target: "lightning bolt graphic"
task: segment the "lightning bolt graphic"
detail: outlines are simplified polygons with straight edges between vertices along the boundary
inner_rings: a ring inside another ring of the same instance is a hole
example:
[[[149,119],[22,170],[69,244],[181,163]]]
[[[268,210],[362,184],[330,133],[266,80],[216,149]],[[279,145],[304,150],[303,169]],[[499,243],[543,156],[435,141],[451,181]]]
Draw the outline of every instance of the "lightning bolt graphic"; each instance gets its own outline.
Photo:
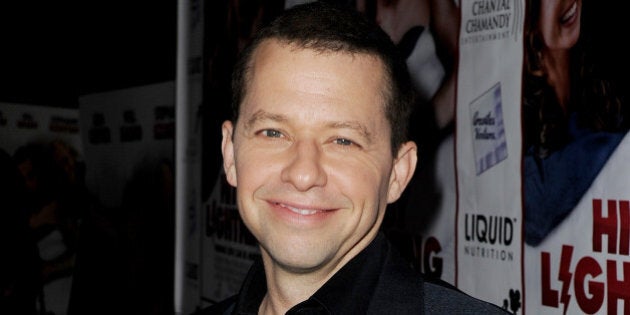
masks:
[[[570,299],[571,295],[568,293],[572,277],[572,274],[570,270],[570,266],[572,257],[573,247],[564,245],[562,249],[560,264],[560,268],[558,276],[558,280],[562,281],[562,288],[561,293],[560,300],[564,305],[564,309],[563,314],[566,314]]]

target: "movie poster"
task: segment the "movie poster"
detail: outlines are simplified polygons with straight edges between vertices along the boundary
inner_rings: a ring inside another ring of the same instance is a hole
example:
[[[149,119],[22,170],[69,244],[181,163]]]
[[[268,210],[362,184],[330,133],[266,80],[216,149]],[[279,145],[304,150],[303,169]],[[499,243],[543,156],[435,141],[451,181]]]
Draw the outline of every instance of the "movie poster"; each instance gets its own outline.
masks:
[[[592,184],[572,210],[536,245],[526,244],[525,249],[526,298],[528,314],[626,314],[630,312],[630,191],[628,184],[630,173],[627,162],[630,158],[630,140],[626,135],[601,170]]]
[[[419,145],[419,163],[410,185],[400,201],[390,206],[389,212],[397,216],[384,223],[384,230],[390,238],[427,278],[437,278],[453,284],[472,296],[491,302],[511,311],[522,311],[522,216],[520,170],[521,158],[520,75],[522,64],[522,29],[524,18],[524,2],[512,1],[431,1],[429,6],[421,6],[425,1],[398,2],[401,7],[406,3],[416,3],[415,10],[391,10],[405,16],[415,14],[419,27],[411,28],[404,34],[388,33],[406,55],[410,73],[420,99],[412,117],[411,136]],[[392,9],[391,5],[377,1],[377,19],[385,30],[398,28],[383,21],[404,21],[409,19],[388,19],[378,13]]]
[[[418,144],[418,163],[413,177],[406,190],[398,201],[389,205],[381,229],[404,256],[418,270],[423,272],[427,278],[436,278],[455,284],[455,239],[454,235],[455,201],[454,144],[453,140],[457,69],[457,58],[459,9],[457,1],[365,1],[363,12],[376,21],[398,47],[407,64],[414,89],[417,95],[410,123],[410,139]]]
[[[525,310],[533,314],[630,314],[630,185],[630,168],[627,163],[630,157],[627,83],[628,59],[621,49],[621,43],[614,30],[624,27],[619,6],[584,0],[554,3],[526,0],[528,16],[524,30],[523,103],[523,175],[525,270]]]
[[[260,256],[260,251],[256,240],[247,229],[240,218],[236,204],[236,190],[226,182],[225,173],[221,172],[209,200],[203,206],[203,230],[201,252],[201,265],[205,267],[202,272],[202,297],[205,302],[214,301],[220,301],[238,292],[243,280],[253,261]]]

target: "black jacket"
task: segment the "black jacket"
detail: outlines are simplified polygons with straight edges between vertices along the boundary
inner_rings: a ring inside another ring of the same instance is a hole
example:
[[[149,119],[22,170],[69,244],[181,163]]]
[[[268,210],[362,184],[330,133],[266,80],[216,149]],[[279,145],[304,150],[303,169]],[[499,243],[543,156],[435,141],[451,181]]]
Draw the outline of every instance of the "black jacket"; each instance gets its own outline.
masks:
[[[445,282],[432,282],[424,280],[392,247],[383,234],[379,234],[372,243],[347,264],[307,300],[291,308],[286,314],[508,314],[506,311],[492,304],[479,300],[467,295]],[[266,283],[262,261],[257,261],[250,269],[239,294],[202,310],[199,315],[218,314],[256,314],[266,292]]]

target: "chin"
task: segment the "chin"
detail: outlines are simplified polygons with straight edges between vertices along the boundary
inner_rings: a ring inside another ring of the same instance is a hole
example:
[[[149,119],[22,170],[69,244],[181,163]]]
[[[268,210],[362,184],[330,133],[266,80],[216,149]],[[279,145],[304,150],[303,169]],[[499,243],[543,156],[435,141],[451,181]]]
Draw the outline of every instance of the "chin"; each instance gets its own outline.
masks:
[[[333,259],[334,251],[330,248],[319,248],[305,244],[301,246],[299,245],[290,246],[290,248],[275,247],[267,251],[272,261],[284,269],[297,273],[304,273],[316,270],[329,263]]]
[[[329,259],[315,257],[311,257],[310,255],[306,257],[297,257],[299,256],[288,257],[285,259],[280,258],[279,260],[274,260],[284,269],[290,271],[294,273],[308,273],[320,269],[328,263],[331,260]]]

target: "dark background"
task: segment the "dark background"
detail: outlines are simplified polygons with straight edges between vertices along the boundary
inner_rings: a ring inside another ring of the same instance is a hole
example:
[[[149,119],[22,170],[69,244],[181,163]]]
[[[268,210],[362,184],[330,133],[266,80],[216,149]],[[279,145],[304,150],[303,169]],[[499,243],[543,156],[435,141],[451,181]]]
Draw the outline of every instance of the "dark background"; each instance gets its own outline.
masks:
[[[159,82],[175,79],[176,65],[177,1],[96,1],[65,2],[2,1],[0,5],[0,102],[10,102],[71,108],[78,107],[78,97],[82,95]]]
[[[177,0],[159,1],[109,1],[95,0],[66,2],[9,0],[0,2],[0,102],[77,109],[80,96],[95,93],[175,80],[177,35]],[[70,195],[81,205],[81,225],[76,237],[68,241],[70,254],[77,253],[72,267],[73,281],[68,314],[117,314],[123,311],[130,314],[172,314],[173,232],[174,202],[165,201],[150,189],[162,178],[150,172],[140,174],[137,181],[120,184],[130,188],[128,196],[142,196],[140,206],[137,199],[129,198],[128,208],[117,211],[102,208],[92,199],[72,191]],[[27,264],[23,256],[5,257],[1,260],[15,262],[19,266]],[[41,285],[38,274],[28,288],[39,289]],[[22,270],[2,269],[2,277]],[[0,314],[27,314],[6,312],[1,298]],[[8,251],[2,242],[0,248],[5,255]],[[0,209],[6,211],[6,201],[2,202]],[[46,308],[39,300],[38,308]],[[151,211],[151,215],[146,215],[141,211]],[[18,205],[26,204],[21,198]]]

